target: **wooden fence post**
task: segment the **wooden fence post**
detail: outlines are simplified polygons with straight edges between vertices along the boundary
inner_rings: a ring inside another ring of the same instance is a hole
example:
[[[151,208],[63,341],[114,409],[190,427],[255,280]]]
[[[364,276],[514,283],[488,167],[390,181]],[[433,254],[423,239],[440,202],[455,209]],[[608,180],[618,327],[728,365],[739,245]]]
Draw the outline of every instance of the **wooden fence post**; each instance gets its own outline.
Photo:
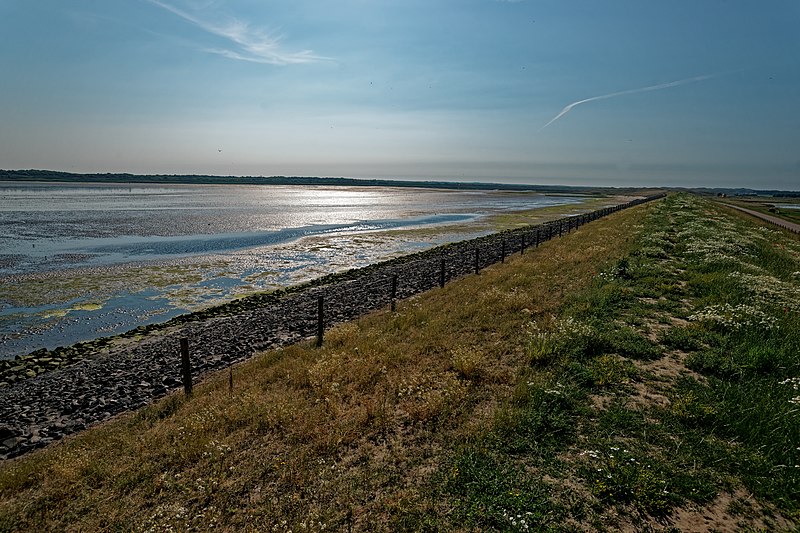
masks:
[[[185,394],[188,396],[192,394],[192,379],[188,343],[188,338],[182,337],[180,340],[181,366],[182,370],[182,376]]]
[[[322,346],[323,342],[324,328],[324,297],[320,294],[317,301],[317,335],[316,346],[318,347]]]

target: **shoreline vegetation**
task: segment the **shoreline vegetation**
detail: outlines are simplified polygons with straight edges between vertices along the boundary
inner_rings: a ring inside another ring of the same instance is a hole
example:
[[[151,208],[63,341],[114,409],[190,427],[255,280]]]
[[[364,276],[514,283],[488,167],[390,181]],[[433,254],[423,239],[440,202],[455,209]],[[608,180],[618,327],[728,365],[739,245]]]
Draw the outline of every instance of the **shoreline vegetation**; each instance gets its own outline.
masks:
[[[396,312],[381,310],[331,329],[321,349],[309,341],[266,352],[199,382],[190,398],[177,393],[31,454],[0,463],[0,531],[136,530],[395,531],[795,530],[800,518],[800,240],[691,194],[674,195],[621,211],[450,284],[398,302]]]

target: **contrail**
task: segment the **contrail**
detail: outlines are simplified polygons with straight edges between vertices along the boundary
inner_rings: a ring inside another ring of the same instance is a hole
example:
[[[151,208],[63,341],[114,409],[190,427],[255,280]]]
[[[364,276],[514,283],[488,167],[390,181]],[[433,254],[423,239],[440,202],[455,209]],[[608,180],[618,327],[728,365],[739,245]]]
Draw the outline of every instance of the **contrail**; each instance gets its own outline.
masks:
[[[639,88],[621,91],[592,97],[574,102],[565,107],[553,118],[538,130],[541,131],[556,121],[577,106],[586,103],[598,100],[608,99],[619,96],[643,92],[659,90],[686,84],[693,83],[709,79],[718,75],[716,74],[709,74],[655,85]]]

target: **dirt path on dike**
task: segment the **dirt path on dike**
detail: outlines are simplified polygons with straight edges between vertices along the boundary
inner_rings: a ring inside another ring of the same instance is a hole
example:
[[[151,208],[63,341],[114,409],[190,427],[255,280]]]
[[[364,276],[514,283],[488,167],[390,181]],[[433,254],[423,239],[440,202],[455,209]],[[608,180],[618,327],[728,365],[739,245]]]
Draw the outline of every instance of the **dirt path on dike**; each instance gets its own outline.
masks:
[[[762,213],[749,209],[726,203],[722,204],[726,206],[746,213],[753,216],[764,220],[795,233],[800,233],[800,224],[790,222],[780,218]]]

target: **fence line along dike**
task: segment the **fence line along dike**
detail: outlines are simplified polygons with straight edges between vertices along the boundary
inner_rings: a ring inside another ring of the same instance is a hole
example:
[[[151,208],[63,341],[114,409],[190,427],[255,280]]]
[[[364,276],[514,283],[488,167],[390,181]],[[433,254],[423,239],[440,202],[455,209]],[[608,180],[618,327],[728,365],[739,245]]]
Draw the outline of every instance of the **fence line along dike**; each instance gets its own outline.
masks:
[[[450,281],[503,261],[510,255],[572,231],[585,224],[626,208],[664,197],[659,194],[583,214],[449,244],[339,274],[331,275],[298,287],[265,295],[262,300],[254,299],[260,306],[236,312],[236,306],[220,307],[234,310],[227,315],[214,316],[214,312],[197,312],[182,317],[182,326],[175,331],[146,336],[137,343],[113,348],[102,354],[86,358],[51,370],[43,371],[53,359],[46,350],[23,356],[4,364],[0,392],[0,460],[16,457],[123,412],[136,409],[181,388],[190,393],[192,379],[247,359],[257,352],[286,345],[316,336],[318,346],[324,342],[324,329],[381,308],[392,308],[396,301],[441,286]]]

